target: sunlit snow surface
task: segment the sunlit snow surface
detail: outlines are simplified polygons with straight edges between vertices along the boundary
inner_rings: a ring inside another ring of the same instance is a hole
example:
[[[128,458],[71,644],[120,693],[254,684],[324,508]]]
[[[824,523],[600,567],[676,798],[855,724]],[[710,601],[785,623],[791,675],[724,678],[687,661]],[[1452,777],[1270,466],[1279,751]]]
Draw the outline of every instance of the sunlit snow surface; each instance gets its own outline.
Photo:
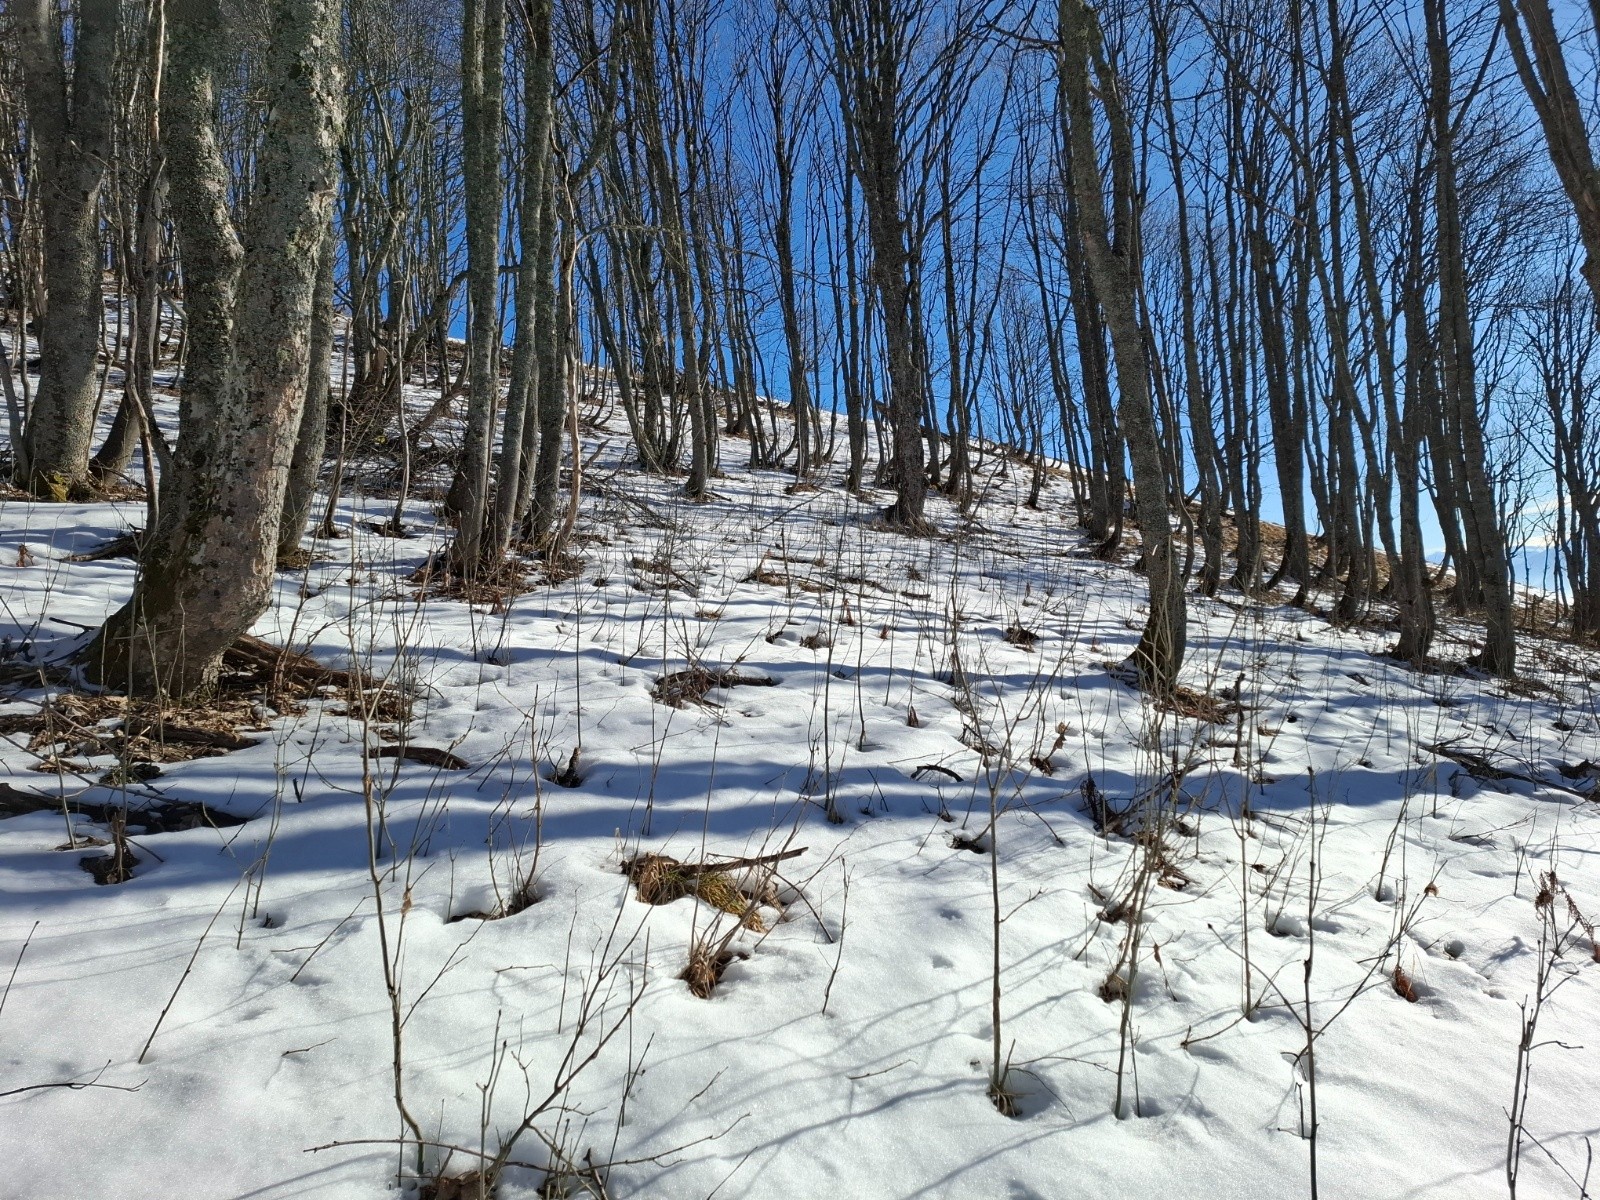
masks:
[[[355,498],[340,510],[349,538],[311,542],[312,567],[278,576],[276,604],[255,630],[340,665],[362,661],[418,695],[407,738],[466,758],[469,771],[374,759],[375,794],[397,854],[382,861],[390,944],[400,943],[405,1099],[431,1141],[490,1152],[550,1090],[588,996],[593,1032],[616,1033],[538,1124],[539,1135],[607,1164],[611,1197],[1276,1197],[1308,1194],[1304,963],[1311,948],[1321,1194],[1332,1198],[1502,1195],[1520,1005],[1535,986],[1539,874],[1552,868],[1591,917],[1600,913],[1600,806],[1553,786],[1479,781],[1421,746],[1449,742],[1535,779],[1600,755],[1588,654],[1530,640],[1521,657],[1539,690],[1409,671],[1379,656],[1392,631],[1342,630],[1276,602],[1192,598],[1187,685],[1217,694],[1243,680],[1244,720],[1219,726],[1158,712],[1106,671],[1129,653],[1142,619],[1142,576],[1088,557],[1059,476],[1028,511],[1026,468],[990,456],[975,521],[934,500],[938,537],[911,540],[873,528],[874,504],[846,498],[831,467],[821,491],[788,493],[792,475],[745,469],[746,443],[728,438],[709,504],[627,467],[621,414],[583,434],[589,456],[574,578],[519,594],[505,611],[417,597],[407,578],[448,536],[422,501],[407,508],[414,539],[377,536],[393,500]],[[0,1014],[0,1093],[65,1080],[115,1086],[0,1095],[1,1194],[30,1197],[384,1197],[397,1195],[391,1025],[367,856],[361,725],[316,705],[275,722],[255,749],[178,765],[136,789],[258,818],[240,827],[135,837],[142,864],[130,883],[100,888],[78,865],[58,813],[0,820],[0,985],[33,930]],[[142,505],[40,505],[6,499],[0,519],[0,632],[42,657],[63,654],[128,594],[130,561],[66,561],[142,519]],[[1581,933],[1539,1029],[1522,1173],[1524,1196],[1574,1196],[1600,1116],[1600,972]],[[696,999],[680,979],[692,936],[732,920],[689,898],[654,908],[636,900],[619,864],[641,848],[686,860],[784,849],[787,914],[766,936],[746,930],[712,999]],[[1152,888],[1134,990],[1123,1121],[1112,1116],[1123,1007],[1099,996],[1128,930],[1100,915],[1128,891],[1144,852],[1130,839],[1097,833],[1083,802],[1086,778],[1114,805],[1165,784],[1175,762],[1185,767],[1169,855],[1188,885]],[[997,790],[1003,1042],[1021,1112],[1003,1117],[985,1097],[992,1038],[990,857],[951,844],[986,832],[991,781]],[[651,699],[656,678],[694,663],[775,679],[679,710]],[[499,922],[448,918],[491,906],[539,841],[537,905]],[[57,787],[17,735],[0,741],[0,781],[52,793]],[[1446,622],[1437,650],[1458,663],[1471,651],[1471,627]],[[541,1173],[511,1169],[502,1196],[534,1197]],[[529,1133],[514,1158],[544,1165],[550,1151]],[[579,745],[580,787],[550,783]],[[1420,997],[1409,1004],[1390,984],[1398,960]],[[1040,635],[1031,653],[1003,638],[1014,623]],[[182,979],[144,1063],[134,1061]],[[498,1056],[488,1129],[479,1116]]]

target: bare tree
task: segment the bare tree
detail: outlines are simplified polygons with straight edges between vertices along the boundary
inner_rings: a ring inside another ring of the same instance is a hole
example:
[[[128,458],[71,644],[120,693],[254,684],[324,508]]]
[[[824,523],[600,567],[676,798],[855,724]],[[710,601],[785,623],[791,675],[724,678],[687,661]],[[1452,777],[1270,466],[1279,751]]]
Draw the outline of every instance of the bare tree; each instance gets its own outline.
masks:
[[[269,115],[261,138],[242,242],[227,207],[229,176],[217,133],[216,79],[228,36],[218,0],[173,0],[169,14],[170,48],[162,97],[163,123],[186,286],[189,355],[173,474],[165,481],[162,519],[143,557],[132,598],[108,620],[86,653],[89,669],[101,682],[139,692],[187,696],[213,685],[223,653],[254,622],[269,600],[283,499],[307,391],[314,291],[332,202],[339,127],[338,10],[334,0],[273,0],[265,72]]]
[[[493,433],[499,398],[501,209],[504,195],[502,172],[502,133],[504,105],[505,0],[465,0],[463,11],[461,79],[464,181],[466,190],[465,236],[468,252],[468,403],[464,441],[446,504],[447,511],[457,519],[459,534],[454,556],[458,570],[474,573],[480,564],[488,507]]]
[[[12,24],[21,47],[28,116],[37,143],[43,223],[43,282],[48,301],[41,320],[42,372],[17,462],[16,483],[39,496],[59,500],[83,493],[89,487],[89,462],[97,400],[96,371],[102,312],[101,192],[111,154],[114,114],[111,84],[121,10],[120,0],[80,0],[69,40],[60,25],[58,6],[50,0],[19,0],[11,6]]]
[[[1149,582],[1149,615],[1131,661],[1144,688],[1157,695],[1171,692],[1184,656],[1186,640],[1186,605],[1183,576],[1173,552],[1168,499],[1168,474],[1151,397],[1146,334],[1139,317],[1140,273],[1135,255],[1133,146],[1116,76],[1106,59],[1104,41],[1097,16],[1080,0],[1061,0],[1058,10],[1059,65],[1065,135],[1089,275],[1107,323],[1116,359],[1120,417],[1131,460],[1146,576]],[[1098,91],[1110,132],[1114,226],[1107,219],[1090,91]]]
[[[883,515],[888,524],[911,531],[925,530],[926,462],[921,429],[926,400],[925,339],[916,319],[918,311],[909,224],[903,205],[903,127],[906,117],[906,82],[912,42],[929,17],[919,0],[832,0],[829,13],[836,59],[835,73],[848,139],[848,160],[861,189],[871,252],[870,276],[882,323],[887,370],[889,419],[893,435],[891,476],[898,498]]]
[[[1548,0],[1499,0],[1500,21],[1516,70],[1541,125],[1552,164],[1576,216],[1579,234],[1586,256],[1581,271],[1596,299],[1595,320],[1600,324],[1600,180],[1586,126]],[[1600,10],[1590,5],[1593,28],[1600,35]]]

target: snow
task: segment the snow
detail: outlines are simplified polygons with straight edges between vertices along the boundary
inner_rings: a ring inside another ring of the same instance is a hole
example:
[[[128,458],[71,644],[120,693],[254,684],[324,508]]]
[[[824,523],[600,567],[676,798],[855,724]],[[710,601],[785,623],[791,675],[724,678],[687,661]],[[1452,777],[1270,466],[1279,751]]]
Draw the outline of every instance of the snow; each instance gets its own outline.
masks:
[[[1324,1197],[1502,1195],[1517,1045],[1539,958],[1541,872],[1553,869],[1587,915],[1600,914],[1600,809],[1556,768],[1600,757],[1590,653],[1532,639],[1523,654],[1534,689],[1459,674],[1421,675],[1380,657],[1391,631],[1342,629],[1271,600],[1192,598],[1187,686],[1217,696],[1241,683],[1245,713],[1217,726],[1157,709],[1106,671],[1128,655],[1142,622],[1142,577],[1091,557],[1068,517],[1069,487],[1053,476],[1039,512],[1025,508],[1026,470],[994,456],[974,521],[935,499],[936,538],[907,539],[873,527],[873,507],[836,487],[788,495],[792,476],[742,467],[743,443],[726,439],[715,499],[698,506],[624,465],[620,413],[585,433],[590,468],[576,547],[582,572],[493,606],[420,596],[408,578],[448,537],[423,501],[407,507],[412,539],[373,534],[394,501],[359,495],[340,509],[349,538],[311,542],[313,565],[278,577],[275,604],[255,631],[337,665],[364,665],[417,696],[411,719],[386,733],[463,757],[466,771],[362,754],[380,736],[327,702],[271,717],[254,748],[172,765],[126,794],[203,803],[248,823],[132,837],[139,864],[128,883],[99,887],[79,865],[58,810],[0,820],[0,981],[18,964],[0,1010],[0,1191],[29,1196],[394,1197],[399,1161],[383,939],[398,964],[405,1104],[455,1173],[487,1154],[580,1062],[511,1157],[534,1166],[592,1155],[612,1197],[1252,1197],[1309,1194],[1307,991],[1316,1038],[1317,1169]],[[8,497],[0,514],[0,632],[42,659],[63,653],[128,595],[134,564],[68,560],[143,519],[139,504],[41,505]],[[1600,1111],[1600,1069],[1585,1042],[1600,1011],[1600,971],[1580,930],[1537,1035],[1520,1184],[1524,1196],[1577,1195]],[[787,907],[731,938],[737,956],[708,1000],[680,979],[693,938],[737,924],[703,900],[642,904],[622,868],[635,853],[744,857],[800,847],[778,870]],[[1124,1006],[1100,998],[1129,928],[1106,917],[1132,893],[1146,852],[1136,826],[1097,832],[1086,793],[1119,808],[1138,795],[1177,796],[1162,838],[1172,871],[1143,911],[1120,1120],[1112,1115]],[[82,777],[40,775],[24,734],[0,738],[0,783],[114,803],[119,793]],[[994,862],[997,866],[1004,1049],[1018,1113],[1004,1116],[988,1100]],[[651,698],[659,677],[698,664],[775,682],[711,690],[706,704],[672,708]],[[537,903],[502,920],[456,919],[509,895],[537,852]],[[1479,779],[1425,745],[1472,751],[1525,778]],[[510,1169],[501,1196],[536,1196],[543,1171]],[[1446,620],[1442,652],[1464,660],[1472,627]],[[369,829],[378,842],[382,923],[369,874]],[[1004,639],[1013,623],[1039,634],[1031,652]],[[578,746],[579,787],[552,782]],[[1413,1004],[1392,986],[1396,962],[1416,986]],[[31,712],[37,688],[0,710]]]

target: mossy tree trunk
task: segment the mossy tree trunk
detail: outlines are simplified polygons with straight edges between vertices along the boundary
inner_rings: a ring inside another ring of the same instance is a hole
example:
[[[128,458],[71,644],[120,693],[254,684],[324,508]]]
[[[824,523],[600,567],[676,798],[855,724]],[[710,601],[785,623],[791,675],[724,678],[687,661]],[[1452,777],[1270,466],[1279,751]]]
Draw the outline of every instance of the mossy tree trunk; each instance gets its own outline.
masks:
[[[105,625],[87,651],[87,669],[104,684],[136,693],[188,697],[207,691],[216,680],[223,653],[260,615],[269,600],[283,502],[306,396],[311,351],[313,300],[334,189],[335,152],[340,132],[337,5],[335,0],[273,0],[266,67],[267,113],[242,245],[228,213],[228,174],[216,133],[215,75],[226,35],[219,0],[175,0],[169,10],[171,42],[163,93],[163,120],[187,299],[188,357],[173,470],[163,486],[162,519],[143,557],[132,597]]]

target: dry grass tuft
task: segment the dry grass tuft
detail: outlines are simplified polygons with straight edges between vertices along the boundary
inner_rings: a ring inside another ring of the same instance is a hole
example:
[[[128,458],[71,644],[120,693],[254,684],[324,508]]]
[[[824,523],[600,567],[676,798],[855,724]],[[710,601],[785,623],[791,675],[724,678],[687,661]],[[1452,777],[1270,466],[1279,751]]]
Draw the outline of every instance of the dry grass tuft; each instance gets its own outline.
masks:
[[[1158,707],[1176,715],[1212,724],[1227,725],[1242,711],[1239,702],[1199,692],[1185,686],[1178,686],[1168,695],[1157,700]]]
[[[678,977],[687,983],[691,992],[698,998],[709,999],[720,982],[727,967],[738,955],[734,952],[724,949],[720,950],[706,938],[696,940],[691,947],[688,964]]]
[[[686,864],[665,855],[645,853],[628,860],[623,866],[624,872],[635,885],[637,898],[646,904],[663,905],[691,896],[727,913],[739,917],[744,927],[760,933],[767,927],[755,910],[756,901],[734,884],[725,867],[720,869],[714,864]]]

